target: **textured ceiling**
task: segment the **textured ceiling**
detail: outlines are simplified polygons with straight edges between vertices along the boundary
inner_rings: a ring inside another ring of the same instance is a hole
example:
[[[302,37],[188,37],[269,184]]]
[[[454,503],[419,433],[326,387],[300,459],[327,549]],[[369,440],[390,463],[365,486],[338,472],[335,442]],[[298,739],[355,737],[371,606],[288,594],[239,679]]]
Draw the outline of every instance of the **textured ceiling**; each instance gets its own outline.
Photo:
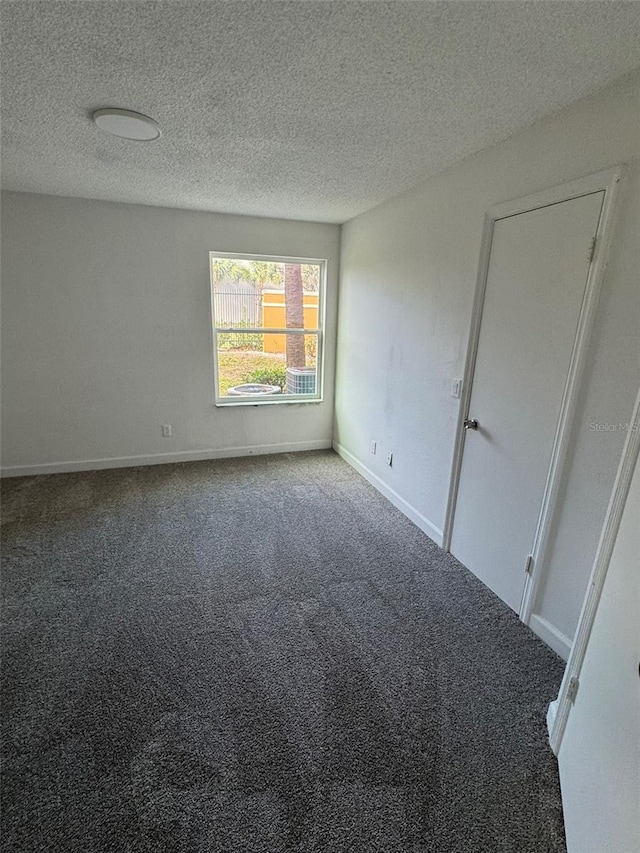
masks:
[[[636,2],[397,2],[281,2],[274,0],[229,0],[225,2],[85,0],[78,2],[4,0],[2,7],[2,68],[3,186],[10,189],[205,210],[341,223],[448,165],[640,66],[640,3]],[[161,140],[147,144],[130,142],[103,134],[90,120],[91,111],[106,105],[133,109],[154,117],[164,129]]]

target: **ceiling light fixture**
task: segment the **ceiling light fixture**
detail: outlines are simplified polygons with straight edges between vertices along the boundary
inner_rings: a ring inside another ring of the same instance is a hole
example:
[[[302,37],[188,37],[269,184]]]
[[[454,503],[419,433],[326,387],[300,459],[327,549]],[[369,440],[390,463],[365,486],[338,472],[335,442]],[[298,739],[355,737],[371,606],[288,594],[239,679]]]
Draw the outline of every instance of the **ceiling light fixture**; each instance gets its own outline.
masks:
[[[161,137],[161,130],[157,122],[146,116],[130,110],[113,108],[103,108],[95,111],[92,116],[95,123],[99,128],[106,132],[122,138],[137,141],[151,141]]]

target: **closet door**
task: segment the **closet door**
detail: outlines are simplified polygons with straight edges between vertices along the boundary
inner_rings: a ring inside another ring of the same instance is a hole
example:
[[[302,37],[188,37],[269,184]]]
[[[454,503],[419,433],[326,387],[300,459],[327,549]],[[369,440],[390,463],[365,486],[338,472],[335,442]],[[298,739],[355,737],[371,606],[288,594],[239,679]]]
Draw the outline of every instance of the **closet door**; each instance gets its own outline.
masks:
[[[499,219],[494,226],[487,279],[452,530],[450,551],[514,610],[519,610],[525,579],[525,565],[533,543],[591,260],[590,250],[598,225],[605,193],[600,191]]]

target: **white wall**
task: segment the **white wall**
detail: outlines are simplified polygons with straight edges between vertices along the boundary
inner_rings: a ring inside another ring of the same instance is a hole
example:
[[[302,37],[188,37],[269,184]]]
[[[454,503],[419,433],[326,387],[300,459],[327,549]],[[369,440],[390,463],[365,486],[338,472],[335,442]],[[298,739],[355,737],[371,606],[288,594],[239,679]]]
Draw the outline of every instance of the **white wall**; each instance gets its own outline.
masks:
[[[535,611],[560,641],[573,636],[624,437],[620,432],[594,432],[588,424],[625,419],[640,375],[640,240],[640,125],[640,74],[634,75],[431,178],[415,189],[352,220],[343,227],[335,436],[337,447],[437,539],[444,523],[458,404],[450,395],[451,379],[462,376],[480,246],[483,215],[492,206],[622,163],[632,164],[600,305],[576,427],[576,443],[566,482],[563,511],[551,555],[551,570]],[[392,469],[383,464],[387,449],[394,452]],[[369,454],[370,439],[379,440],[377,456]]]
[[[134,464],[152,456],[156,461],[330,445],[333,415],[333,388],[339,235],[338,226],[200,213],[31,194],[4,193],[2,200],[2,306],[3,310],[2,415],[2,462],[7,473],[36,473],[42,470],[70,469],[76,462],[90,467],[122,461]],[[208,261],[209,250],[328,258],[326,378],[324,403],[215,409],[214,404]],[[161,437],[162,423],[172,424],[173,437]]]
[[[637,674],[640,649],[640,466],[637,464],[580,675],[580,686],[567,723],[559,754],[559,762],[568,853],[636,853],[640,848],[640,681]]]

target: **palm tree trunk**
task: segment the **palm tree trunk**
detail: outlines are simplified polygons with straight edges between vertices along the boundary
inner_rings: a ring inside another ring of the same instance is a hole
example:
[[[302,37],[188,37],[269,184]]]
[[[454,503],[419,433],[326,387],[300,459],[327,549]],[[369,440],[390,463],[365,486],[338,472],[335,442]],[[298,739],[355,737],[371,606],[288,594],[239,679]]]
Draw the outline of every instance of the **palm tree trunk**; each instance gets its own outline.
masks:
[[[304,329],[303,292],[301,265],[297,264],[286,264],[284,280],[286,311],[286,328]],[[296,368],[305,367],[305,354],[304,335],[286,335],[286,358],[287,366]]]

